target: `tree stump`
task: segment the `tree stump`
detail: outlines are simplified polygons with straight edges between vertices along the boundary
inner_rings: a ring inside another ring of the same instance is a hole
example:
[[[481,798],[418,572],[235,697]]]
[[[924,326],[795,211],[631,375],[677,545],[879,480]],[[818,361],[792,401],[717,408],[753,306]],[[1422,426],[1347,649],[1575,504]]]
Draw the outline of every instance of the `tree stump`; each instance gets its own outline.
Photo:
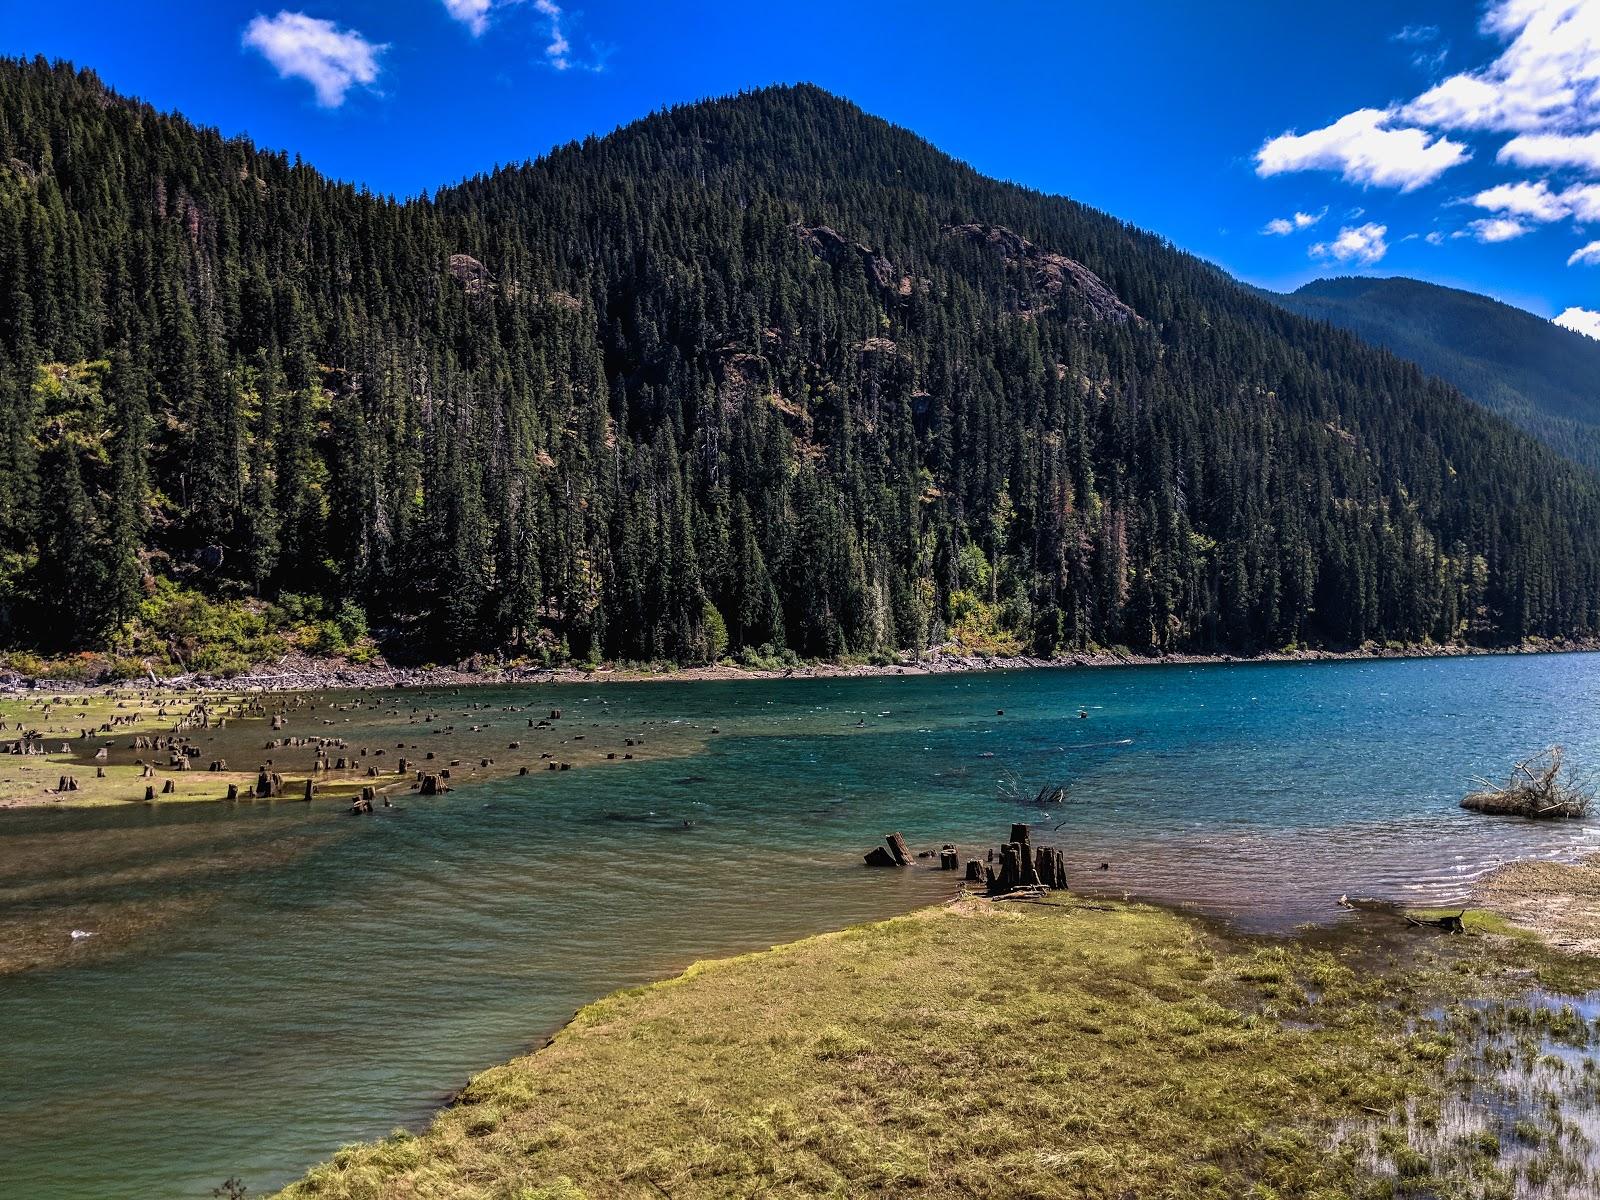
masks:
[[[977,859],[967,860],[965,881],[975,883],[983,881],[983,864]]]
[[[911,857],[903,837],[898,831],[885,836],[886,844],[897,866],[907,866],[911,861]]]
[[[238,784],[228,784],[226,799],[230,801],[237,801],[239,793]]]
[[[162,794],[172,794],[176,792],[175,781],[169,779],[164,781],[162,788]]]

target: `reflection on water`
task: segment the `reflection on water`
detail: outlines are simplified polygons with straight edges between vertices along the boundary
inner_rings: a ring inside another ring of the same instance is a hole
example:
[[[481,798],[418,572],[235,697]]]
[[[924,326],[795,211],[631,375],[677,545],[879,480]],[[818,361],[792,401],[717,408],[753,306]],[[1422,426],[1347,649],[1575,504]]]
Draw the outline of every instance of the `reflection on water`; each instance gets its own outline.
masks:
[[[1460,895],[1474,875],[1508,856],[1577,854],[1591,842],[1590,826],[1487,820],[1456,808],[1472,774],[1496,774],[1528,750],[1561,740],[1579,764],[1600,762],[1600,657],[1554,657],[1411,662],[1027,672],[966,676],[587,686],[388,695],[349,710],[350,697],[322,697],[291,732],[461,764],[456,791],[436,800],[401,795],[398,809],[354,819],[339,804],[290,802],[0,815],[0,964],[55,963],[0,979],[0,1196],[202,1196],[231,1173],[260,1193],[347,1142],[419,1120],[471,1072],[518,1051],[596,996],[687,963],[909,908],[949,892],[948,875],[865,871],[858,854],[896,828],[918,849],[950,840],[976,852],[1020,819],[1062,848],[1080,887],[1184,901],[1261,928],[1334,918],[1339,893],[1431,901]],[[206,753],[254,766],[269,735],[261,724],[230,727]],[[1069,803],[1043,810],[1016,801],[1046,785],[1067,787]],[[527,726],[552,706],[565,714],[550,731]],[[575,762],[578,770],[545,772],[541,753]]]

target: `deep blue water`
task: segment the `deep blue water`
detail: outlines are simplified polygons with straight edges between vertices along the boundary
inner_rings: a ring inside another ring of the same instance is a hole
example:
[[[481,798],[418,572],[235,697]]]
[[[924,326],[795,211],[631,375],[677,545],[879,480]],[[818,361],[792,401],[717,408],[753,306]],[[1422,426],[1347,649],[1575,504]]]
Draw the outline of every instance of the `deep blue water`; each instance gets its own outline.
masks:
[[[466,782],[441,800],[401,799],[402,811],[352,819],[336,802],[0,813],[0,935],[42,939],[64,962],[0,979],[0,1196],[47,1200],[203,1196],[230,1174],[261,1194],[347,1143],[419,1121],[471,1073],[537,1042],[587,1000],[689,963],[907,909],[950,893],[953,880],[934,871],[868,872],[858,856],[893,829],[920,850],[948,840],[979,854],[1017,820],[1032,820],[1084,888],[1180,901],[1263,929],[1337,918],[1340,893],[1423,901],[1459,897],[1475,874],[1511,856],[1580,854],[1595,842],[1589,823],[1535,824],[1473,816],[1456,807],[1475,774],[1502,775],[1516,757],[1560,741],[1577,764],[1600,765],[1600,655],[1039,671],[924,677],[481,689],[423,700],[409,692],[335,719],[351,744],[440,746],[468,760],[531,761],[554,740],[579,769]],[[504,706],[563,707],[559,731],[532,731]],[[1068,787],[1068,803],[1045,811],[1015,801],[1047,784]],[[417,704],[453,719],[456,733],[430,733],[411,719]],[[258,747],[260,728],[232,735]]]

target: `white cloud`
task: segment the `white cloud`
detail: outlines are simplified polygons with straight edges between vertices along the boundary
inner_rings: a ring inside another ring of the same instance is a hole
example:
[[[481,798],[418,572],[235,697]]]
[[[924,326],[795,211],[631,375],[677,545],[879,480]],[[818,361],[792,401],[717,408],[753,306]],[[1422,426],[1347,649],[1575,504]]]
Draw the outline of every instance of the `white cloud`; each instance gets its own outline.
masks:
[[[1600,0],[1492,0],[1485,13],[1481,28],[1506,44],[1499,56],[1482,68],[1449,77],[1399,110],[1399,118],[1428,127],[1520,132],[1589,127],[1600,117]]]
[[[1378,109],[1358,109],[1329,126],[1303,134],[1287,133],[1266,141],[1256,154],[1256,174],[1265,178],[1287,172],[1321,169],[1338,171],[1348,183],[1397,188],[1406,193],[1422,186],[1471,156],[1463,145],[1416,128],[1388,128],[1390,114]]]
[[[1310,247],[1309,254],[1313,257],[1366,266],[1380,261],[1387,253],[1388,245],[1385,239],[1388,231],[1386,226],[1373,223],[1367,223],[1360,226],[1346,226],[1341,228],[1337,237],[1330,242],[1317,243]]]
[[[1314,214],[1296,210],[1291,217],[1271,219],[1263,228],[1262,233],[1267,235],[1282,236],[1314,226],[1325,216],[1328,210],[1326,206]]]
[[[1478,219],[1469,223],[1469,228],[1473,237],[1481,243],[1491,244],[1504,242],[1518,238],[1530,232],[1530,227],[1518,219],[1503,217]]]
[[[1567,260],[1567,266],[1581,265],[1600,265],[1600,241],[1592,241],[1572,253]]]
[[[1569,215],[1581,223],[1600,222],[1600,184],[1583,184],[1567,188],[1561,195],[1562,199],[1569,207]]]
[[[1569,209],[1562,197],[1552,192],[1545,181],[1531,182],[1523,181],[1498,185],[1480,192],[1471,198],[1472,204],[1485,210],[1533,219],[1541,223],[1559,220],[1568,215]]]
[[[1600,339],[1600,311],[1589,310],[1578,307],[1570,307],[1552,320],[1557,325],[1592,338]]]
[[[444,6],[452,18],[466,25],[475,36],[481,36],[488,27],[488,15],[493,0],[443,0]]]
[[[1438,246],[1443,244],[1446,239],[1446,235],[1441,231],[1434,230],[1425,235],[1424,239],[1429,245]]]
[[[1575,184],[1559,192],[1553,191],[1545,180],[1501,184],[1478,193],[1470,199],[1471,204],[1488,211],[1545,223],[1571,218],[1581,223],[1600,222],[1600,184]]]
[[[1600,131],[1586,134],[1526,134],[1513,138],[1502,147],[1498,155],[1499,161],[1518,164],[1526,167],[1577,168],[1591,174],[1600,175]]]
[[[378,57],[387,46],[370,43],[356,30],[341,30],[330,21],[284,10],[271,18],[258,14],[244,30],[243,44],[261,52],[283,78],[301,78],[313,85],[319,105],[331,108],[340,106],[351,86],[373,84],[379,75]]]

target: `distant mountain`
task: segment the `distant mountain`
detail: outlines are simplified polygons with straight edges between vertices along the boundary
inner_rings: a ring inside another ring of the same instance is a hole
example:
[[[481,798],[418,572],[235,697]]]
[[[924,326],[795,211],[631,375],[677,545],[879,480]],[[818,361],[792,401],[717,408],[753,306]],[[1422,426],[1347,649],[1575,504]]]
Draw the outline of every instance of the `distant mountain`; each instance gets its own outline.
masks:
[[[1581,464],[1600,471],[1600,343],[1533,314],[1482,295],[1406,278],[1333,278],[1311,282],[1277,301],[1299,314],[1331,322],[1412,361]]]
[[[324,178],[308,166],[115,95],[90,73],[41,61],[0,63],[0,646],[111,647],[126,661],[165,652],[197,671],[217,640],[287,617],[335,649],[372,628],[386,648],[437,661],[485,651],[529,658],[671,661],[877,655],[941,644],[1051,654],[1104,645],[1163,651],[1600,636],[1600,481],[1404,360],[1270,302],[1190,254],[1079,203],[987,179],[918,138],[812,86],[775,88],[681,107],[401,205]]]

